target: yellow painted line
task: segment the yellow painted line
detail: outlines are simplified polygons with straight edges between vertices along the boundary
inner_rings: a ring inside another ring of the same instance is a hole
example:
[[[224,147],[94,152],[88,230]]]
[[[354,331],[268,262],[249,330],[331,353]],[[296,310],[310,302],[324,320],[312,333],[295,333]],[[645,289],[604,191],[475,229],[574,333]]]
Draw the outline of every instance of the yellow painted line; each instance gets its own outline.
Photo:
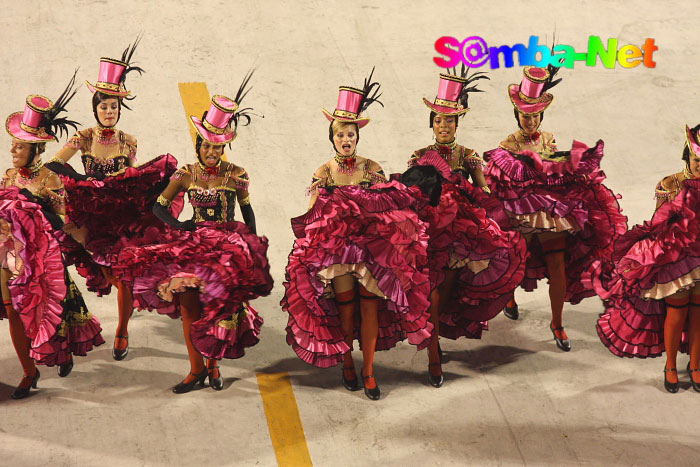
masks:
[[[288,373],[277,373],[271,374],[257,373],[257,378],[273,446],[275,450],[279,466],[313,466],[310,457],[296,401]]]
[[[187,125],[190,130],[193,146],[195,143],[197,134],[196,131],[191,123],[190,116],[194,116],[200,118],[204,111],[208,110],[211,102],[209,92],[206,83],[202,82],[193,82],[189,83],[178,83],[179,90],[184,107]]]

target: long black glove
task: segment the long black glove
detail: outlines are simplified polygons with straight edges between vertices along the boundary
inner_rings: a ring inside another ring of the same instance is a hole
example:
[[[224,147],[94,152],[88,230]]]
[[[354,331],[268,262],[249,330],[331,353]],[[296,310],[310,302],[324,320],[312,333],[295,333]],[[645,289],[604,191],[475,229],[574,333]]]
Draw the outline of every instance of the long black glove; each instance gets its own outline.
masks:
[[[255,217],[252,206],[248,204],[241,206],[241,210],[243,217],[244,222],[250,229],[253,233],[257,235]]]
[[[28,200],[41,206],[41,210],[45,217],[49,222],[54,230],[60,230],[64,227],[64,223],[60,216],[55,213],[52,209],[48,201],[40,198],[36,196],[27,189],[23,187],[20,191]]]
[[[83,181],[87,180],[91,178],[98,180],[103,180],[106,176],[103,174],[98,172],[89,177],[85,175],[79,173],[72,168],[72,166],[66,163],[64,164],[54,161],[46,164],[45,167],[54,172],[58,174],[63,175],[72,179],[79,181]]]
[[[152,209],[153,214],[159,219],[163,222],[177,229],[182,230],[192,231],[196,230],[196,223],[192,220],[187,220],[183,222],[178,221],[177,219],[173,217],[168,208],[156,202]]]

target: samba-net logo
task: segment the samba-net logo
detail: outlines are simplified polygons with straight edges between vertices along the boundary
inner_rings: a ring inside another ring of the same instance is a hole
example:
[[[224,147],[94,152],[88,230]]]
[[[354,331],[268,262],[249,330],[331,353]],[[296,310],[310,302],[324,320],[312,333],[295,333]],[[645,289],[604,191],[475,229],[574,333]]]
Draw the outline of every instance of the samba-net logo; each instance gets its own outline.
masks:
[[[654,38],[647,38],[641,47],[629,44],[618,48],[618,38],[609,38],[606,47],[598,36],[589,36],[587,52],[576,52],[573,46],[562,44],[555,45],[551,48],[539,44],[539,36],[530,36],[527,47],[521,43],[510,46],[489,47],[481,36],[471,36],[461,41],[452,36],[442,36],[435,43],[435,50],[442,56],[433,58],[434,62],[441,68],[451,68],[463,63],[470,68],[477,68],[489,63],[491,69],[498,69],[502,62],[504,67],[509,68],[514,66],[516,53],[519,66],[530,66],[545,67],[550,64],[559,67],[573,68],[575,62],[585,62],[586,66],[595,66],[598,58],[605,68],[614,68],[617,62],[624,68],[633,68],[641,64],[649,68],[656,68],[656,63],[653,59],[653,53],[658,50]]]

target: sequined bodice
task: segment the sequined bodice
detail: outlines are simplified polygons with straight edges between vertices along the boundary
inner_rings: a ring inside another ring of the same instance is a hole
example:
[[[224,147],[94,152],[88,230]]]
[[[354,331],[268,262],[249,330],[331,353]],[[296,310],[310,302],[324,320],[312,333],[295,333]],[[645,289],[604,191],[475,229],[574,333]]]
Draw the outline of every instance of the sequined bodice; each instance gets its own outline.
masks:
[[[128,143],[125,133],[119,130],[97,128],[84,130],[77,133],[68,141],[67,146],[81,150],[82,154],[81,158],[86,175],[91,176],[97,173],[108,175],[117,173],[134,164],[136,152],[136,145]],[[97,139],[94,136],[94,132],[98,133]]]
[[[236,190],[225,186],[210,188],[205,188],[192,185],[187,190],[188,196],[194,212],[194,222],[200,222],[211,221],[221,223],[230,222],[234,221],[236,200]]]

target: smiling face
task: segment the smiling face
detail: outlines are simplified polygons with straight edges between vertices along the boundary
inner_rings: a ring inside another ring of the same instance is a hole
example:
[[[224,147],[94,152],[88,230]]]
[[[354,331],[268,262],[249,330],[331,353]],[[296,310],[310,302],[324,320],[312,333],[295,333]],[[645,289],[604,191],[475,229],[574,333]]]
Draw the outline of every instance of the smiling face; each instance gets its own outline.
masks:
[[[333,127],[333,140],[336,151],[345,156],[349,156],[355,153],[358,136],[357,127],[355,124],[337,123],[334,122]]]
[[[11,146],[12,163],[14,167],[18,168],[25,167],[29,163],[31,156],[31,143],[24,142],[17,139],[13,137],[12,148]]]
[[[437,142],[445,144],[454,141],[457,126],[456,121],[457,117],[453,116],[448,116],[436,114],[433,120],[433,129]]]
[[[203,140],[200,147],[199,152],[199,156],[200,162],[204,164],[207,167],[215,167],[219,162],[223,154],[224,145],[215,145],[206,140]]]
[[[116,125],[119,118],[119,113],[120,109],[118,98],[108,98],[97,104],[96,111],[98,122],[104,127],[108,128]]]
[[[537,131],[539,127],[541,122],[541,118],[542,114],[538,113],[533,115],[526,115],[519,112],[518,117],[519,124],[523,131],[529,135],[534,135]]]

